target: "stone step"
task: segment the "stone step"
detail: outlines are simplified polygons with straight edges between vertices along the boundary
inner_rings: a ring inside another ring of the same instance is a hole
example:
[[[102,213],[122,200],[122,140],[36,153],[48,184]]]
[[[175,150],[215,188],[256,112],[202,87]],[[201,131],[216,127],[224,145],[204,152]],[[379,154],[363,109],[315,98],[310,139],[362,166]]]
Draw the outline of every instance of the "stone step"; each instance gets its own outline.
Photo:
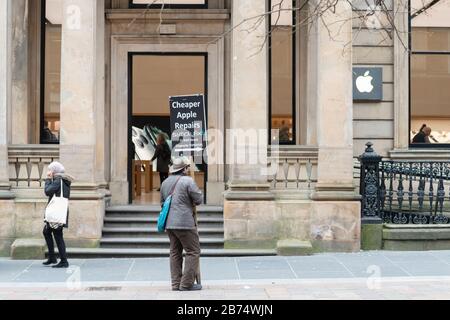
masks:
[[[117,227],[107,228],[103,228],[103,239],[118,237],[117,238],[129,237],[130,238],[165,238],[169,237],[164,233],[158,233],[156,226],[153,228],[131,227],[125,227],[121,228]],[[204,238],[213,237],[223,237],[224,233],[224,229],[222,228],[201,227],[198,229],[200,237]]]
[[[129,222],[150,223],[148,222],[156,223],[158,220],[158,218],[149,216],[145,217],[141,216],[127,216],[123,217],[106,217],[104,221],[108,223],[123,223]],[[198,220],[199,222],[208,223],[223,223],[223,216],[222,218],[212,217],[203,216],[199,216]]]
[[[68,248],[67,251],[69,259],[111,258],[140,258],[163,257],[169,257],[169,249],[136,249],[98,248],[94,249],[78,248]],[[235,257],[258,256],[276,256],[276,250],[256,250],[228,249],[202,249],[201,257]]]
[[[123,212],[119,211],[115,212],[106,212],[105,214],[105,218],[128,218],[133,219],[138,218],[157,219],[159,216],[159,210],[158,212],[146,211],[131,211]],[[223,221],[223,213],[221,212],[201,212],[199,213],[198,214],[198,219],[210,218],[213,219],[222,219]]]
[[[30,239],[22,238],[20,239],[16,239],[13,243],[11,247],[11,258],[14,260],[34,260],[43,259],[45,254],[46,248],[46,244],[43,238],[37,239]]]
[[[100,248],[128,248],[143,249],[143,248],[150,249],[166,249],[170,247],[170,242],[168,237],[156,238],[116,238],[102,238],[100,242]],[[222,249],[224,246],[224,238],[208,238],[200,237],[200,243],[202,248],[207,248]]]
[[[131,205],[127,206],[115,206],[107,208],[105,213],[103,233],[100,243],[100,249],[123,250],[155,250],[168,250],[170,245],[168,235],[157,233],[157,223],[161,207],[158,205],[150,205],[140,206]],[[204,205],[197,208],[199,224],[200,242],[202,247],[209,250],[216,249],[223,249],[224,245],[224,228],[223,207],[219,206],[206,206]],[[102,257],[107,257],[109,251],[104,251]]]
[[[284,240],[281,240],[277,242],[277,254],[281,256],[301,256],[312,255],[313,253],[313,247],[310,241],[302,241],[294,239],[288,239]]]
[[[450,250],[450,225],[394,225],[390,224],[383,227],[383,250],[408,251],[446,250]]]
[[[136,216],[134,217],[106,217],[104,220],[104,228],[139,228],[156,229],[158,218],[157,216],[151,217]],[[219,228],[223,228],[224,224],[223,217],[206,217],[200,216],[198,220],[200,227]]]
[[[398,228],[392,227],[383,229],[383,239],[386,240],[446,240],[450,240],[450,228],[446,226],[444,227],[439,227],[437,224],[432,227],[428,226],[424,227],[417,225],[415,226],[404,227]]]
[[[114,206],[106,208],[106,214],[111,214],[122,213],[126,214],[133,213],[158,213],[161,211],[161,207],[157,205],[138,206],[132,205],[127,206]],[[199,206],[196,211],[200,214],[223,214],[223,207],[217,206]]]

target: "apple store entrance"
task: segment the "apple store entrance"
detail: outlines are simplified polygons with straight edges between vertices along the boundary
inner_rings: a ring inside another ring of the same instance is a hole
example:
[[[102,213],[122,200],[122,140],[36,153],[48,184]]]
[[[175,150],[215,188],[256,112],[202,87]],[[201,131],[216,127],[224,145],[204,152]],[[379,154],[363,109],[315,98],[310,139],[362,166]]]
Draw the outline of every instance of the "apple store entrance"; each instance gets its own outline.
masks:
[[[155,154],[155,150],[158,142],[158,136],[165,136],[169,147],[172,148],[169,101],[169,97],[176,96],[199,94],[207,95],[206,74],[206,54],[192,53],[187,54],[173,53],[130,53],[129,60],[129,129],[128,176],[130,184],[129,193],[130,203],[138,205],[143,204],[160,204],[160,174],[161,166],[158,166],[158,160],[151,161]],[[206,193],[206,165],[196,165],[191,167],[197,184]]]

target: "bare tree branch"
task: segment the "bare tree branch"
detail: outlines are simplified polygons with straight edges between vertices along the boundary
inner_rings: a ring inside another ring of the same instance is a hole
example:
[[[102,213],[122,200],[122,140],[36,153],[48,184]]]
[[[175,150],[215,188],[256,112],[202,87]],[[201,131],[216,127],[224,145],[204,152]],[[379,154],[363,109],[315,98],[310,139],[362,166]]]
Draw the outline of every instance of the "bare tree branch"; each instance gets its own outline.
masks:
[[[357,38],[362,30],[368,29],[377,32],[384,33],[378,44],[384,43],[389,39],[397,38],[405,50],[409,50],[408,44],[404,42],[404,31],[400,31],[396,23],[396,15],[407,13],[398,6],[390,10],[385,0],[376,0],[369,2],[369,0],[365,0],[366,7],[365,11],[355,6],[353,0],[319,0],[315,1],[307,0],[303,1],[300,6],[288,7],[285,0],[278,0],[275,4],[271,5],[270,9],[262,14],[247,17],[238,22],[227,30],[210,41],[207,45],[211,45],[235,32],[244,32],[248,34],[254,33],[264,25],[269,17],[273,18],[272,24],[264,34],[260,36],[261,42],[255,50],[249,57],[256,55],[266,48],[274,31],[280,28],[287,28],[288,27],[279,25],[282,15],[287,12],[292,12],[295,14],[301,12],[307,12],[306,16],[302,19],[297,19],[296,23],[290,26],[291,32],[295,34],[301,27],[306,27],[309,33],[316,22],[320,24],[326,31],[331,41],[338,41],[338,37],[343,27],[347,25],[350,21],[359,20],[360,22],[358,27],[353,29],[353,40]],[[337,13],[337,6],[339,1],[346,1],[353,12],[353,16],[349,18],[333,20],[324,19],[325,15]],[[436,0],[428,1],[422,0],[421,7],[416,9],[412,16],[413,18],[427,11],[442,0]],[[143,18],[147,21],[146,16],[152,6],[157,3],[157,0],[152,0],[138,17],[136,17],[128,24],[128,28],[139,19]],[[163,0],[159,13],[159,24],[157,29],[159,31],[164,22],[165,1]],[[353,41],[344,44],[344,50],[349,46],[351,46]],[[333,32],[331,28],[337,24],[341,25]],[[370,25],[370,21],[375,21],[377,25]]]

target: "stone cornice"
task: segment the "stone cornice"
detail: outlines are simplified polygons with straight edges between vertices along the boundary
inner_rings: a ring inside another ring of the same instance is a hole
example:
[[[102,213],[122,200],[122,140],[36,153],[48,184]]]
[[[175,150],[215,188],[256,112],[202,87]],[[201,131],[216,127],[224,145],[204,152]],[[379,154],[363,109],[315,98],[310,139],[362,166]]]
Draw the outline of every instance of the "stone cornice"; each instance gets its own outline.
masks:
[[[282,158],[305,159],[317,160],[318,158],[319,148],[312,146],[289,146],[281,145],[279,146],[269,146],[268,151],[268,156],[271,158],[277,157]]]
[[[27,158],[44,157],[48,157],[59,158],[59,145],[9,145],[8,148],[8,156],[13,158],[17,158],[17,157],[21,158],[23,157]]]
[[[226,9],[164,9],[161,16],[161,10],[157,9],[151,9],[147,10],[143,9],[111,9],[106,11],[106,19],[111,21],[118,20],[155,20],[160,21],[162,16],[163,22],[184,21],[200,20],[203,21],[225,21],[230,19],[230,11]]]
[[[264,183],[239,182],[237,183],[229,183],[229,189],[225,192],[224,196],[226,200],[231,201],[235,200],[238,201],[243,200],[252,201],[269,201],[274,200],[275,197],[273,193],[270,192],[270,184]]]
[[[225,200],[230,201],[273,201],[275,198],[274,194],[270,192],[246,191],[227,191],[224,196]]]
[[[354,185],[350,184],[335,184],[337,185],[329,184],[317,184],[314,191],[311,195],[311,200],[318,201],[361,201],[361,196],[356,193],[356,189]]]
[[[8,200],[13,199],[15,198],[15,194],[11,191],[11,184],[8,182],[0,182],[0,199],[5,200],[5,199]]]

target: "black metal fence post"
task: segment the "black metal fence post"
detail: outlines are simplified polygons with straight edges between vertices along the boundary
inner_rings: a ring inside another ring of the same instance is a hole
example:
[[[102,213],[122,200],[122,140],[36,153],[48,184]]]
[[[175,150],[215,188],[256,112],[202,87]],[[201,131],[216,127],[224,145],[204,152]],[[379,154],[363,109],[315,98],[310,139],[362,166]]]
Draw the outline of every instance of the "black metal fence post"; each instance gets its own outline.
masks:
[[[382,224],[380,189],[380,185],[379,166],[382,159],[374,150],[371,142],[366,143],[366,150],[359,158],[361,165],[360,181],[361,207],[361,212],[362,224]]]

